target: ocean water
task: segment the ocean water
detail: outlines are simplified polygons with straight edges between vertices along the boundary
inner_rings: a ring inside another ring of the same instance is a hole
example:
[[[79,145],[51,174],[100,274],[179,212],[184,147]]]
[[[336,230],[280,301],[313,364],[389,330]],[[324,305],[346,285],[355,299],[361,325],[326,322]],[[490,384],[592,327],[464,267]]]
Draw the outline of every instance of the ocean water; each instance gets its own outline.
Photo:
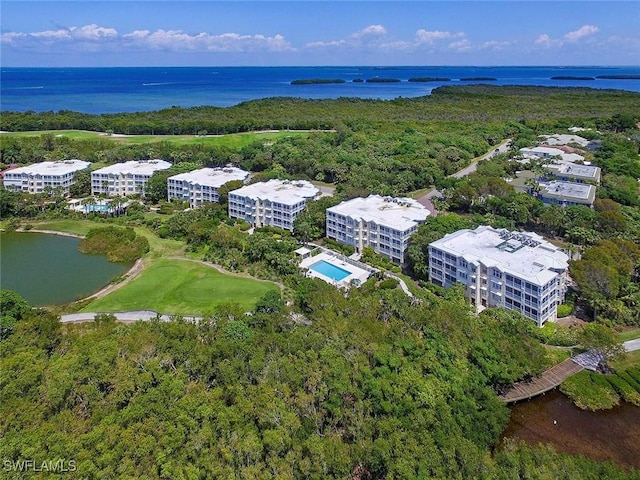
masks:
[[[640,75],[640,66],[624,67],[406,67],[180,67],[94,68],[0,68],[0,111],[49,111],[70,110],[94,114],[156,110],[175,106],[188,107],[204,105],[226,107],[252,100],[270,97],[298,97],[310,99],[349,97],[388,99],[429,95],[437,86],[479,83],[498,85],[533,85],[626,90],[640,92],[640,80],[603,79],[587,80],[550,80],[555,76],[595,77],[599,75]],[[346,83],[314,85],[291,85],[292,80],[312,78],[344,79]],[[400,79],[398,83],[354,83],[353,79],[368,79],[374,77]],[[446,82],[415,83],[406,81],[413,77],[443,77],[452,79]],[[460,81],[467,77],[494,77],[497,81]]]

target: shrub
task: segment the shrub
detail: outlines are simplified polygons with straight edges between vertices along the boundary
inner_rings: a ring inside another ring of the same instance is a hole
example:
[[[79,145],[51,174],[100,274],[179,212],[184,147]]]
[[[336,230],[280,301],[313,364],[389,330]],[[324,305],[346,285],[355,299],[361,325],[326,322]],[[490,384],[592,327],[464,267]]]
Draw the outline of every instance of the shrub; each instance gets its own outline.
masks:
[[[397,288],[398,284],[398,280],[391,278],[384,279],[386,280],[381,281],[379,285],[380,289],[393,289]]]
[[[557,310],[557,317],[559,318],[563,318],[568,316],[572,314],[573,313],[574,305],[572,304],[563,303],[563,304],[558,305]]]
[[[81,242],[78,248],[82,253],[98,254],[102,254],[106,255],[108,260],[114,262],[133,262],[149,251],[150,247],[147,239],[137,235],[131,226],[126,228],[120,227],[110,226],[90,230],[85,238]]]

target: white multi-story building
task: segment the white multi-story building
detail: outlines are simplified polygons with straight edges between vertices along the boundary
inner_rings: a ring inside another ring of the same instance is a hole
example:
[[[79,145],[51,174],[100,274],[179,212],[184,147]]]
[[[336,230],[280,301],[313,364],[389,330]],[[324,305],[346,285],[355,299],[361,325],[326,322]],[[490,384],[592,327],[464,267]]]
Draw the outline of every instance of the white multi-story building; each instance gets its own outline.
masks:
[[[565,298],[568,257],[564,252],[535,233],[519,232],[510,232],[504,229],[495,229],[489,226],[482,226],[473,230],[465,229],[445,236],[429,245],[429,278],[432,283],[448,288],[458,282],[464,286],[466,296],[478,310],[488,307],[502,307],[520,312],[537,323],[541,327],[545,322],[555,320],[557,316],[557,307]]]
[[[550,146],[559,145],[563,146],[565,145],[576,144],[586,148],[589,143],[587,139],[577,135],[557,134],[551,135],[540,135],[539,137],[543,140],[545,144]]]
[[[135,194],[143,195],[146,184],[155,171],[167,169],[171,167],[171,163],[163,160],[155,159],[153,160],[129,161],[112,165],[93,171],[91,175],[92,195],[104,194],[110,196],[125,196]]]
[[[601,169],[596,166],[571,163],[563,163],[557,164],[546,165],[545,168],[551,175],[561,181],[582,183],[599,184],[601,179]]]
[[[568,206],[581,205],[592,207],[595,200],[596,192],[596,187],[590,184],[560,181],[551,181],[549,182],[538,182],[539,188],[537,195],[545,205],[558,205],[564,207]]]
[[[326,227],[327,237],[336,240],[341,243],[353,246],[359,254],[366,247],[371,247],[377,252],[397,263],[404,264],[404,256],[407,249],[410,235],[416,231],[419,224],[425,221],[430,212],[417,201],[409,198],[400,198],[384,197],[377,195],[371,195],[365,198],[354,198],[327,209]]]
[[[300,180],[271,180],[245,186],[233,191],[229,192],[228,203],[229,217],[244,219],[255,227],[269,226],[278,227],[292,231],[295,218],[302,212],[308,200],[313,199],[321,193],[311,182]]]
[[[536,147],[532,147],[522,148],[519,150],[522,155],[529,158],[551,159],[557,163],[576,162],[584,162],[584,156],[574,153],[567,153],[560,149],[543,146],[538,146]]]
[[[3,176],[3,184],[5,188],[13,190],[31,193],[42,193],[46,191],[60,189],[65,194],[69,194],[69,188],[74,182],[74,174],[78,171],[88,168],[91,164],[90,162],[73,159],[74,160],[54,161],[56,162],[47,161],[23,167],[14,168],[5,172]]]
[[[244,181],[248,178],[250,172],[234,167],[225,167],[223,168],[205,168],[173,176],[168,178],[168,200],[175,198],[188,202],[191,208],[200,205],[205,202],[219,202],[219,198],[218,189],[228,182],[237,180]]]

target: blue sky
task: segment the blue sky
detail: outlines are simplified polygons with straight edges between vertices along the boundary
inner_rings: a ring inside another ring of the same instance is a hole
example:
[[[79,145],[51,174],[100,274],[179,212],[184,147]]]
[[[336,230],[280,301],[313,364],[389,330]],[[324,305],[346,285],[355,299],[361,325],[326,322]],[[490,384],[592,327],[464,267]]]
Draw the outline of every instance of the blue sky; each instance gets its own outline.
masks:
[[[640,65],[640,1],[404,1],[163,1],[22,1],[3,0],[0,4],[1,66],[99,66],[372,65]]]

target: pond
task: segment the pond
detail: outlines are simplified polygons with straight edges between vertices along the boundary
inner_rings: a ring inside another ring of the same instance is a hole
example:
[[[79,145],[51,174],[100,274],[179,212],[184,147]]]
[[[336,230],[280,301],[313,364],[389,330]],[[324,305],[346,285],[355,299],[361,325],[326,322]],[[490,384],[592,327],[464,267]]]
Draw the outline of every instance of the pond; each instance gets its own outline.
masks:
[[[21,233],[11,232],[0,234],[0,288],[16,291],[34,306],[40,306],[69,303],[95,293],[115,278],[127,271],[132,265],[108,262],[105,256],[83,254],[78,251],[79,238],[37,233]]]
[[[532,445],[540,443],[552,444],[556,450],[571,454],[582,455],[598,461],[612,461],[622,467],[631,467],[640,468],[640,408],[624,402],[612,409],[592,412],[579,409],[565,396],[556,390],[534,399],[519,403],[511,407],[511,417],[507,428],[501,438],[514,438]]]

